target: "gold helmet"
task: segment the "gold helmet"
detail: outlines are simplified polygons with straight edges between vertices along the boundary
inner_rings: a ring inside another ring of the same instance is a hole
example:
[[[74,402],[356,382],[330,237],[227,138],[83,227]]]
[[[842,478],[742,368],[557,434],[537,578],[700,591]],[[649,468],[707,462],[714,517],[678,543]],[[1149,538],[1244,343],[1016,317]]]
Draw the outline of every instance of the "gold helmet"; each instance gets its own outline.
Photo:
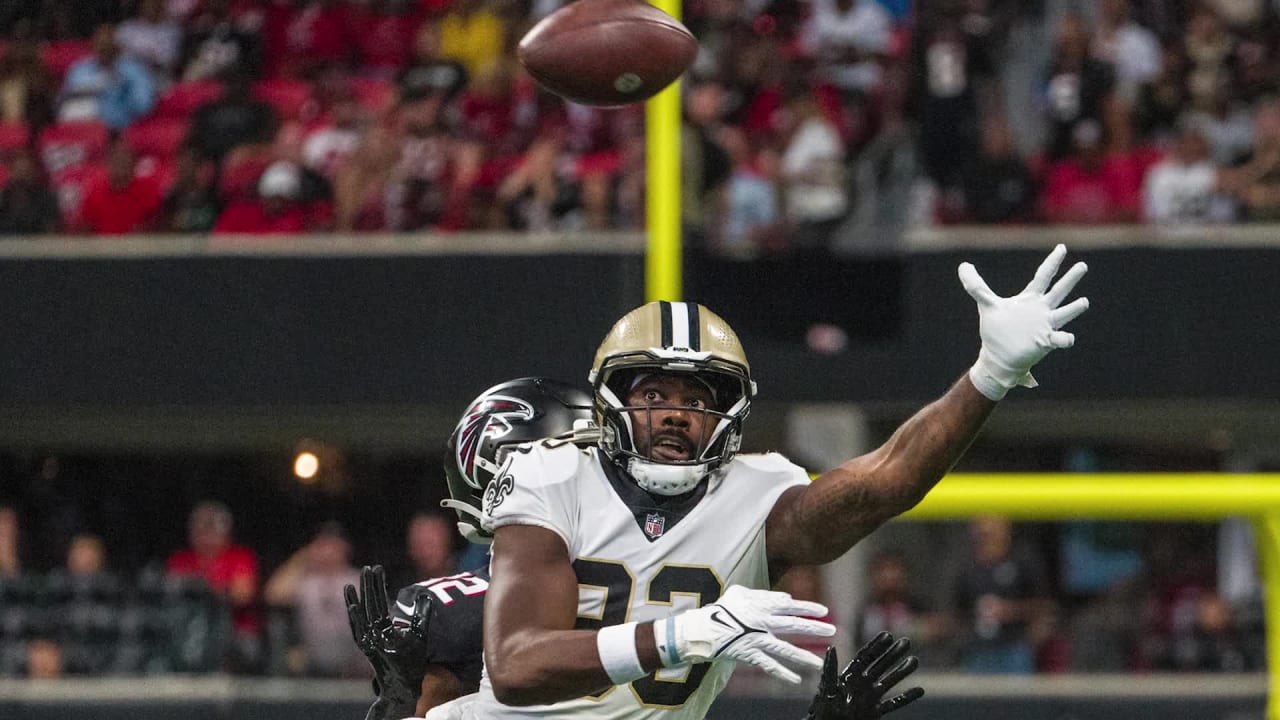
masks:
[[[723,319],[700,304],[661,301],[648,303],[626,314],[614,325],[597,350],[589,377],[593,387],[593,407],[596,421],[602,431],[600,445],[607,455],[624,466],[643,489],[660,494],[675,495],[693,489],[704,476],[732,459],[741,443],[741,427],[756,391],[746,356],[735,332]],[[632,420],[644,409],[627,407],[624,400],[635,381],[646,373],[687,373],[695,376],[711,390],[716,408],[688,408],[704,414],[706,422],[714,422],[713,431],[687,461],[662,461],[636,451]]]

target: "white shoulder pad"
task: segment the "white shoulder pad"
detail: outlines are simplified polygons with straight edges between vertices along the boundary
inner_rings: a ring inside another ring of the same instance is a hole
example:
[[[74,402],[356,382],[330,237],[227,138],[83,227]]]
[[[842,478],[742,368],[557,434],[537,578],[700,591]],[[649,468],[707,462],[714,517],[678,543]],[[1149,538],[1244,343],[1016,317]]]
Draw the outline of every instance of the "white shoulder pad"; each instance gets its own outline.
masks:
[[[740,454],[735,456],[734,464],[740,463],[745,468],[755,473],[774,474],[779,474],[792,477],[802,476],[807,480],[809,476],[808,472],[779,453],[773,452],[754,454]]]
[[[579,467],[586,454],[571,443],[559,443],[553,439],[519,445],[510,453],[495,479],[486,491],[483,506],[483,525],[489,533],[506,525],[531,525],[545,528],[558,533],[569,548],[577,524]]]

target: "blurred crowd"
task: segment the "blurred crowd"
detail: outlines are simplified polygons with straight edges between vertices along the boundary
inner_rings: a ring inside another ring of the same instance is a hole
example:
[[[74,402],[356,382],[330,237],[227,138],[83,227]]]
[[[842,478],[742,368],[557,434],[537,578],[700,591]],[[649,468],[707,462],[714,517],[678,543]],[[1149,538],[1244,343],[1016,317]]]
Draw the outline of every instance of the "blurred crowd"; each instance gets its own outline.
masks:
[[[369,674],[367,663],[351,639],[342,586],[358,583],[359,573],[352,560],[353,545],[342,525],[330,520],[319,525],[311,539],[267,572],[256,549],[235,541],[233,512],[222,502],[202,501],[191,510],[187,524],[188,546],[150,561],[136,574],[112,566],[103,537],[77,532],[66,543],[65,562],[45,573],[25,568],[21,558],[21,519],[13,507],[0,507],[0,677],[53,678],[80,675],[126,675],[183,672],[217,672],[328,677],[363,677]],[[418,513],[408,522],[403,552],[388,560],[392,588],[482,565],[484,551],[457,552],[454,524],[439,513]]]
[[[1016,529],[1006,518],[984,515],[940,542],[880,548],[857,581],[866,597],[854,607],[847,598],[829,597],[817,568],[796,568],[780,584],[795,596],[829,603],[835,620],[859,644],[885,630],[909,637],[929,669],[990,673],[1093,671],[1126,672],[1168,671],[1241,672],[1262,670],[1265,659],[1258,592],[1233,593],[1215,565],[1213,526],[1080,522]],[[73,675],[226,672],[283,676],[366,677],[369,668],[351,640],[341,587],[359,580],[350,537],[338,522],[321,522],[307,541],[285,556],[279,547],[254,547],[237,541],[232,511],[219,501],[202,501],[189,511],[186,547],[149,561],[134,575],[110,563],[110,539],[78,531],[65,540],[65,561],[45,572],[24,567],[22,519],[13,507],[0,507],[0,677],[52,678]],[[409,518],[400,550],[377,559],[388,564],[390,589],[486,564],[485,546],[460,548],[452,520],[434,512],[419,512]],[[908,558],[924,548],[929,568]],[[264,567],[263,555],[286,558]],[[738,682],[758,677],[747,669]]]
[[[906,223],[1204,223],[1270,219],[1280,214],[1280,23],[1275,5],[1259,0],[688,0],[683,17],[702,45],[685,85],[683,213],[690,236],[729,255],[748,257],[790,248],[876,246]],[[562,230],[642,227],[644,190],[644,122],[640,107],[606,110],[568,104],[539,90],[514,59],[514,45],[528,27],[560,6],[559,0],[25,0],[0,10],[0,234],[185,232],[243,234],[483,229]]]

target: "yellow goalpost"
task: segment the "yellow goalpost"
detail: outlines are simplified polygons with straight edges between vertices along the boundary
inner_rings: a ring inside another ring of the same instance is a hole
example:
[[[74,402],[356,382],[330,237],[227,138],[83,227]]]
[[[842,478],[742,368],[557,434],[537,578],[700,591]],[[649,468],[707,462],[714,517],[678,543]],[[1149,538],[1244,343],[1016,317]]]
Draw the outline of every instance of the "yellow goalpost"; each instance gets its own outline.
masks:
[[[647,241],[646,264],[646,301],[662,300],[679,301],[682,293],[680,132],[681,114],[680,82],[676,81],[646,103],[646,219]],[[652,4],[679,20],[681,14],[681,0],[651,0]]]
[[[903,516],[907,520],[948,520],[992,512],[1018,520],[1115,519],[1216,521],[1227,517],[1247,517],[1253,521],[1264,593],[1268,683],[1267,719],[1280,720],[1280,474],[1170,473],[1134,474],[953,474],[944,479],[918,506]]]

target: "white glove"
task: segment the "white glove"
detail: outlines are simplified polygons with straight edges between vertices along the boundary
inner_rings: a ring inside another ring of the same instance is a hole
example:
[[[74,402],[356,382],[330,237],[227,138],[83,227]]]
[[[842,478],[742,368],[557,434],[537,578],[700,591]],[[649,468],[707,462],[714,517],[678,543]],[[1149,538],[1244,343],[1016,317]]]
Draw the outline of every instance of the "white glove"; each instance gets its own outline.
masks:
[[[700,608],[684,612],[655,623],[655,637],[664,666],[726,658],[756,666],[769,674],[794,684],[801,681],[800,676],[780,663],[779,659],[801,667],[816,670],[822,667],[822,658],[776,637],[775,632],[830,638],[835,632],[835,627],[828,623],[799,616],[822,617],[828,615],[828,609],[819,603],[794,600],[788,593],[751,589],[733,584],[716,602]]]
[[[970,263],[962,263],[957,270],[961,283],[978,305],[982,345],[978,359],[968,374],[975,387],[990,400],[1001,400],[1013,386],[1035,387],[1037,383],[1030,373],[1031,368],[1052,350],[1072,347],[1075,335],[1061,330],[1064,325],[1088,309],[1089,299],[1082,297],[1064,306],[1058,307],[1087,271],[1086,263],[1077,262],[1050,288],[1068,250],[1059,243],[1041,265],[1026,288],[1016,296],[1002,299],[993,292]]]

